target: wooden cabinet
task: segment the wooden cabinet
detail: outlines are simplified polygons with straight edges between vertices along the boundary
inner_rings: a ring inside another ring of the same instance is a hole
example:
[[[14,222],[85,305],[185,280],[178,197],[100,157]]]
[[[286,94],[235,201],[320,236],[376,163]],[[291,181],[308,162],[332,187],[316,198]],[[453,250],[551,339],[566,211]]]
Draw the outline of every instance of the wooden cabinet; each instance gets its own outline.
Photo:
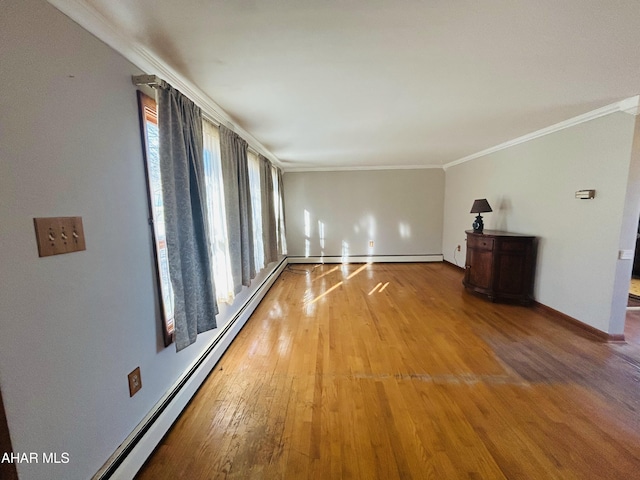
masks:
[[[470,230],[467,233],[467,243],[465,269],[463,284],[467,289],[487,296],[491,300],[509,300],[529,303],[532,299],[535,253],[535,237],[498,231],[486,230],[481,235]]]

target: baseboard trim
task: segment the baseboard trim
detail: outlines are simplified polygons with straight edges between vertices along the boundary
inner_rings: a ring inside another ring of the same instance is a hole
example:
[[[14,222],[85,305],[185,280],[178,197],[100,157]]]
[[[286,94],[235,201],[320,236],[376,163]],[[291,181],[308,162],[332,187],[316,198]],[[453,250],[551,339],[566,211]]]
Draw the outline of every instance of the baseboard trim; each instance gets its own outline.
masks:
[[[211,344],[156,405],[103,466],[94,476],[92,480],[122,479],[129,480],[134,477],[172,426],[249,318],[289,262],[285,256],[266,278]]]
[[[463,266],[458,265],[445,259],[445,260],[442,261],[447,265],[459,270],[463,271],[465,270]]]
[[[358,255],[345,257],[339,256],[289,256],[287,262],[297,264],[321,264],[326,263],[330,264],[355,263],[412,263],[435,262],[443,262],[443,254],[428,254],[426,255],[373,255],[369,256],[365,255]]]
[[[621,343],[625,342],[625,338],[624,334],[610,334],[589,325],[575,318],[565,314],[539,302],[535,301],[533,303],[533,307],[547,314],[555,319],[561,320],[564,324],[573,330],[582,333],[584,333],[601,341],[609,343]]]

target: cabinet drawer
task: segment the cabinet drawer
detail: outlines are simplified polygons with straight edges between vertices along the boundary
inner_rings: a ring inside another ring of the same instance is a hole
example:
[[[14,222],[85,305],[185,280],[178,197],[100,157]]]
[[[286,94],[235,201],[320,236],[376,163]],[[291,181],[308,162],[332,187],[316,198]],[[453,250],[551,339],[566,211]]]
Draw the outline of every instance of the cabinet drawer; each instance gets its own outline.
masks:
[[[467,238],[467,244],[468,248],[486,250],[493,250],[494,246],[494,238],[480,236],[470,235]]]

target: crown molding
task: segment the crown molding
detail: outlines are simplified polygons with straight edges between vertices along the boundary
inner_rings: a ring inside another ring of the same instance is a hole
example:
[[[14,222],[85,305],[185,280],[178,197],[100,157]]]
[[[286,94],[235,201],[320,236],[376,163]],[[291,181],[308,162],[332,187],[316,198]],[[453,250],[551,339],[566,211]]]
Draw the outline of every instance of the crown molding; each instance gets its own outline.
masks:
[[[250,148],[270,159],[276,166],[283,168],[282,162],[252,135],[241,127],[210,97],[199,88],[162,60],[160,56],[146,48],[134,39],[120,31],[105,17],[96,9],[83,0],[47,0],[50,4],[79,25],[119,53],[147,74],[157,75],[188,97],[202,109],[204,114],[219,123],[226,126],[240,135],[249,143]]]
[[[389,170],[407,170],[430,169],[443,169],[442,165],[406,165],[392,166],[388,165],[386,166],[354,166],[336,167],[338,166],[328,167],[313,166],[305,167],[293,167],[287,168],[286,166],[282,169],[286,173],[315,172],[328,172],[351,171],[366,171]]]
[[[630,114],[637,117],[640,112],[640,95],[636,95],[636,96],[628,98],[619,102],[620,111]]]
[[[638,116],[640,109],[640,94],[575,117],[503,143],[451,162],[443,165],[445,170],[453,166],[467,162],[532,140],[544,136],[608,115],[619,112],[623,112]]]

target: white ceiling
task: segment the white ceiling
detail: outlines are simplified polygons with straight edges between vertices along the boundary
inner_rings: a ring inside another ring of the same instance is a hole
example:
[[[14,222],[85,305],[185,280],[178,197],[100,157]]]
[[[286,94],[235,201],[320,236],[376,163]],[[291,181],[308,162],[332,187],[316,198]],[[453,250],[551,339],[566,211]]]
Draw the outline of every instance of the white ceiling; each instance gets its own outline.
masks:
[[[232,119],[279,159],[285,169],[405,166],[441,166],[502,143],[640,93],[640,0],[439,0],[71,0],[49,0],[96,13],[120,34],[120,43],[130,42],[143,48],[214,100]]]

